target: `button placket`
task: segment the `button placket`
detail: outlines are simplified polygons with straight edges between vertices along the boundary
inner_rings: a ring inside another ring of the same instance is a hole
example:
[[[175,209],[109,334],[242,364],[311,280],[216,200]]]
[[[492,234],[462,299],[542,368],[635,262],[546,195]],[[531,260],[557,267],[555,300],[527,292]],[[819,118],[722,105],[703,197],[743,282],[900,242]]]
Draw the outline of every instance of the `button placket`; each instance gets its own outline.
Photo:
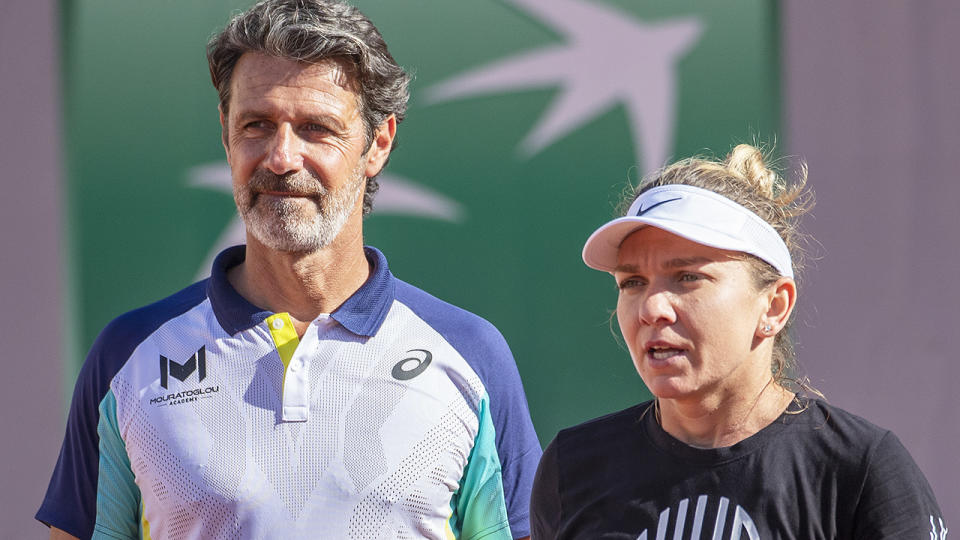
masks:
[[[298,347],[290,361],[285,374],[282,400],[283,404],[283,420],[288,421],[306,421],[309,417],[310,396],[309,377],[310,358],[316,350],[317,340],[315,332],[311,327],[301,339]]]

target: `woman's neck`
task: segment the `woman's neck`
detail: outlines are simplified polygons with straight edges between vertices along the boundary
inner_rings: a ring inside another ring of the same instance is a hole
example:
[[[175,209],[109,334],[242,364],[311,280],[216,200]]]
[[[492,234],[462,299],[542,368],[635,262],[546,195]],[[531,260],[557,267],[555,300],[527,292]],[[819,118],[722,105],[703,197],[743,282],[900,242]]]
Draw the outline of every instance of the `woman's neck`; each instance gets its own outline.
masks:
[[[717,448],[731,446],[755,434],[778,418],[794,399],[795,394],[770,379],[759,390],[738,396],[716,396],[706,399],[701,398],[688,400],[670,399],[658,400],[659,420],[664,430],[673,437],[689,445],[700,448]]]

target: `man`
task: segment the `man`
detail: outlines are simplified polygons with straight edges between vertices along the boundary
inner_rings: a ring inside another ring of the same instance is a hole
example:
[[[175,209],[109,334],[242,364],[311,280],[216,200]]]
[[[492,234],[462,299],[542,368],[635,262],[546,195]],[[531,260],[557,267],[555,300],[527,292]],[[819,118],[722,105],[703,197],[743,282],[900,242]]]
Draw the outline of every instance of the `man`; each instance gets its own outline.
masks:
[[[362,216],[370,210],[378,174],[386,164],[406,107],[408,77],[390,55],[377,29],[356,9],[328,0],[266,0],[234,18],[207,46],[211,75],[219,94],[224,147],[232,172],[235,200],[247,227],[247,244],[221,252],[209,278],[159,302],[119,317],[102,332],[91,350],[77,383],[62,452],[37,519],[51,525],[51,537],[152,538],[505,538],[528,536],[527,509],[530,486],[540,452],[513,359],[500,334],[488,323],[392,277],[382,253],[362,245]]]

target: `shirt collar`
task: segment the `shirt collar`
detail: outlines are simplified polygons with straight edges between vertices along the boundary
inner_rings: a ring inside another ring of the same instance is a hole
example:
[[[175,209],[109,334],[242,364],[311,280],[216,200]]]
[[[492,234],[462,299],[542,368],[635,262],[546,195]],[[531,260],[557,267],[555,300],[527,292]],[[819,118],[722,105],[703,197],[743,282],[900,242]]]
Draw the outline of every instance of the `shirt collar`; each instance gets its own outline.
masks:
[[[395,280],[389,270],[385,256],[374,247],[364,247],[366,257],[372,266],[371,273],[366,282],[330,315],[344,327],[355,334],[370,337],[376,333],[384,321],[395,297]],[[260,324],[273,313],[253,305],[235,290],[227,278],[227,271],[245,260],[245,246],[233,246],[222,251],[214,261],[208,286],[208,293],[214,313],[220,325],[231,335]]]

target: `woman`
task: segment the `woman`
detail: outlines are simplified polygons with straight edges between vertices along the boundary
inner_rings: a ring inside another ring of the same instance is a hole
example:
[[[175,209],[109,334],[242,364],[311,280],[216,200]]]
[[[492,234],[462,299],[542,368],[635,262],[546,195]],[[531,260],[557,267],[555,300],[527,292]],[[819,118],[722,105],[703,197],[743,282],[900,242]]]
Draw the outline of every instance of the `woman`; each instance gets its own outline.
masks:
[[[626,215],[601,226],[587,241],[582,254],[587,266],[612,273],[619,289],[616,317],[636,369],[655,399],[560,432],[545,451],[537,473],[531,505],[532,538],[618,538],[634,540],[695,539],[944,539],[947,529],[928,483],[895,435],[813,397],[803,381],[792,377],[792,347],[786,331],[798,297],[794,273],[801,255],[795,219],[806,210],[805,172],[792,188],[765,165],[759,149],[739,144],[722,163],[693,158],[669,166],[640,186]]]

